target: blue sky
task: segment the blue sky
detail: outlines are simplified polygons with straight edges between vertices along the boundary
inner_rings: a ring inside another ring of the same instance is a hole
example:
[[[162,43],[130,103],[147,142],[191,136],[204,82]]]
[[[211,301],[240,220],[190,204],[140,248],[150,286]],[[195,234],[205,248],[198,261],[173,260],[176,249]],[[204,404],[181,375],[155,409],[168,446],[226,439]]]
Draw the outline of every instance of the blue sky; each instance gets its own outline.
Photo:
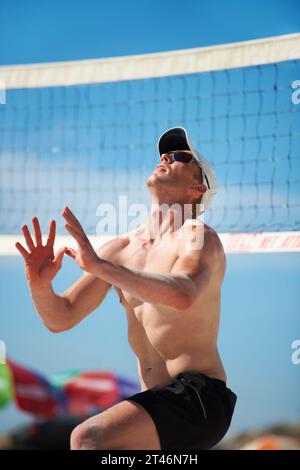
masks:
[[[0,64],[32,63],[139,54],[189,48],[258,38],[296,32],[300,31],[300,5],[298,0],[225,0],[208,1],[204,0],[100,0],[66,0],[62,1],[56,0],[2,0],[0,4],[1,27],[0,32]]]
[[[139,1],[26,1],[2,0],[0,7],[1,22],[0,37],[0,64],[17,64],[129,55],[181,49],[291,33],[300,31],[300,2],[296,0],[236,1]],[[229,378],[229,386],[240,396],[231,432],[239,431],[274,422],[299,420],[300,412],[298,395],[300,366],[291,365],[291,342],[300,336],[299,308],[300,254],[269,254],[265,255],[233,255],[228,257],[228,269],[223,288],[222,315],[220,335],[220,349]],[[75,368],[107,368],[137,380],[135,357],[128,347],[125,316],[114,293],[110,293],[102,307],[74,330],[60,335],[53,335],[44,328],[33,309],[27,287],[21,259],[1,257],[0,261],[1,291],[1,339],[6,340],[8,355],[47,374]],[[55,285],[59,292],[76,279],[81,272],[67,259]],[[1,414],[0,429],[7,429],[26,418],[11,407]]]

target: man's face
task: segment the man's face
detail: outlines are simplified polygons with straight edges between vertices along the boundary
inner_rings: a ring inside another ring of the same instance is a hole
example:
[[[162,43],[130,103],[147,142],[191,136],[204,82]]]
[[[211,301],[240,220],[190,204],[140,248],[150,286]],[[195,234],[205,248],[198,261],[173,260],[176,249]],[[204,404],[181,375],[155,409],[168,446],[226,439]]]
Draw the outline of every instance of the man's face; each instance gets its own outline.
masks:
[[[197,187],[201,184],[201,170],[197,162],[193,161],[189,163],[185,163],[178,161],[174,161],[170,153],[185,153],[192,156],[192,152],[185,150],[176,150],[171,152],[162,154],[160,157],[160,163],[155,168],[152,174],[148,179],[148,186],[158,185],[163,185],[165,191],[176,191],[176,195],[181,197],[186,195],[191,195],[191,191],[193,191],[193,197],[196,196],[195,192]],[[200,192],[198,196],[202,196]]]

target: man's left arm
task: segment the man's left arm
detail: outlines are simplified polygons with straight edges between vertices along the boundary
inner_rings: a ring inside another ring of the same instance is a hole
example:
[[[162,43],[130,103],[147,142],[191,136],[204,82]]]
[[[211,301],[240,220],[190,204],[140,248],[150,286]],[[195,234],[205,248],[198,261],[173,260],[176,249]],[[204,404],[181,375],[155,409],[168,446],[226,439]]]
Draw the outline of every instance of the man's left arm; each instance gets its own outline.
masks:
[[[194,303],[196,299],[205,289],[210,282],[218,253],[217,242],[214,235],[208,234],[201,249],[193,250],[186,248],[179,256],[173,266],[171,272],[165,274],[148,272],[132,269],[100,259],[93,274],[118,287],[125,290],[137,298],[149,303],[167,305],[175,308],[184,310],[190,307]]]
[[[190,282],[192,288],[190,292],[190,304],[194,303],[198,296],[206,290],[210,283],[213,277],[213,273],[220,258],[224,253],[216,234],[210,233],[205,236],[204,246],[198,250],[186,248],[185,252],[181,254],[175,263],[172,269],[172,274],[182,273],[180,274],[186,277]]]
[[[146,272],[134,269],[130,269],[126,267],[98,257],[88,239],[81,225],[69,208],[66,208],[62,214],[68,223],[65,226],[69,232],[76,240],[78,244],[78,251],[68,247],[65,252],[75,259],[81,268],[102,279],[110,284],[128,292],[132,295],[144,302],[169,306],[178,309],[184,310],[190,307],[205,284],[210,275],[211,265],[210,261],[213,244],[211,242],[211,235],[206,236],[203,248],[196,250],[187,250],[180,254],[173,267],[170,273],[158,273]]]

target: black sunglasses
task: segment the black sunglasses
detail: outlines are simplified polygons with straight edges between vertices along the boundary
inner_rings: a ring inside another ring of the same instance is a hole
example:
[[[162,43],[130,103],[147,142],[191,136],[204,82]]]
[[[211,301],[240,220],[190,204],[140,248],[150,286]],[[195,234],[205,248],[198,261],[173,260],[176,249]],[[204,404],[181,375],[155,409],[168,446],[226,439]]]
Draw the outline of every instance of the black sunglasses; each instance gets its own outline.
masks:
[[[183,163],[188,164],[193,161],[195,161],[201,169],[202,173],[202,180],[203,182],[205,178],[205,180],[207,184],[209,190],[210,188],[210,187],[206,174],[205,174],[203,169],[199,162],[193,155],[183,152],[165,152],[173,159],[171,160]]]

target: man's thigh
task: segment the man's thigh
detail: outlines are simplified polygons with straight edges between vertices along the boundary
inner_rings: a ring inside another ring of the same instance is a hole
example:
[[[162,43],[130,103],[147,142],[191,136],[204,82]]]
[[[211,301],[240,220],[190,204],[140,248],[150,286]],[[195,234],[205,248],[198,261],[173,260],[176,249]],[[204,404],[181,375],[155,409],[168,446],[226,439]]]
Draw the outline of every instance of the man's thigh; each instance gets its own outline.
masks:
[[[124,400],[101,413],[88,419],[73,430],[71,437],[71,449],[124,450],[161,450],[160,442],[156,427],[151,417],[141,405],[127,400]]]

